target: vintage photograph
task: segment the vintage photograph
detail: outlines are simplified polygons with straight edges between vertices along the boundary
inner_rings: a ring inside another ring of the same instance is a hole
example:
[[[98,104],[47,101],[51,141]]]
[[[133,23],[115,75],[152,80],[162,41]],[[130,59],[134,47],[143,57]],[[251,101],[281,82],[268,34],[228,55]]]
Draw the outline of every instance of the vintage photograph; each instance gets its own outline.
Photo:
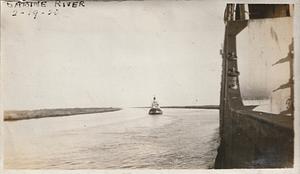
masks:
[[[133,169],[249,169],[294,168],[294,92],[294,43],[295,3],[231,3],[224,1],[201,1],[197,0],[157,1],[153,0],[135,1],[126,0],[116,1],[33,1],[1,1],[1,99],[3,111],[2,133],[3,165],[4,170],[24,169],[30,170]]]

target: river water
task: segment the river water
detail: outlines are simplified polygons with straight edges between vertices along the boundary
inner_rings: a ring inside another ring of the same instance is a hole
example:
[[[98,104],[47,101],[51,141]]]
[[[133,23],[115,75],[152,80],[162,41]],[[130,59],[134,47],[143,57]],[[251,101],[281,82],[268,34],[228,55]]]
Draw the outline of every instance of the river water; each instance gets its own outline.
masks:
[[[5,142],[4,151],[4,167],[7,169],[108,169],[131,168],[164,169],[189,169],[212,168],[217,153],[218,141],[218,110],[174,109],[164,109],[164,114],[159,116],[148,116],[147,109],[135,108],[130,108],[119,111],[103,113],[71,116],[24,120],[4,123],[4,138]]]

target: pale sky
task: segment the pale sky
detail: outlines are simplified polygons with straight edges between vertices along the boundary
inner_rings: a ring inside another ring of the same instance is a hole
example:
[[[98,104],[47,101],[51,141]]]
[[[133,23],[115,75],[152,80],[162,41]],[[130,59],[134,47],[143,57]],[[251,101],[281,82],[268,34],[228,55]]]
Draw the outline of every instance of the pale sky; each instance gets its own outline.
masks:
[[[221,69],[221,57],[219,53],[224,36],[223,12],[225,7],[224,3],[214,3],[195,1],[133,1],[131,2],[86,2],[86,7],[78,9],[59,9],[57,16],[39,16],[35,19],[25,15],[11,16],[13,9],[9,9],[2,5],[1,43],[2,71],[4,97],[4,109],[27,109],[72,107],[137,106],[149,106],[153,96],[157,97],[161,105],[188,105],[219,104]]]

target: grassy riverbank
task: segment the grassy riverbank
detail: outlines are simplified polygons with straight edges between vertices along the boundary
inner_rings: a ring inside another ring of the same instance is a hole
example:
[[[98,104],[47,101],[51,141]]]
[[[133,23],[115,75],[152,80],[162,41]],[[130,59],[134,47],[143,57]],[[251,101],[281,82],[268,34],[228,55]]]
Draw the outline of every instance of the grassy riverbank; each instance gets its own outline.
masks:
[[[49,109],[29,110],[18,110],[8,111],[4,111],[4,120],[7,121],[13,121],[18,120],[31,119],[49,117],[68,116],[82,114],[87,114],[96,113],[109,112],[121,110],[121,108],[113,108],[109,107],[107,108],[69,108]]]

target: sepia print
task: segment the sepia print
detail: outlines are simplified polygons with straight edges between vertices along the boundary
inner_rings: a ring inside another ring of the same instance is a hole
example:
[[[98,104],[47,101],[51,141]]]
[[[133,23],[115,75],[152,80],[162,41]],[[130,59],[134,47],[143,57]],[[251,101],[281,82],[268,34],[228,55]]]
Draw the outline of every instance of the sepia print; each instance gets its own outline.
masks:
[[[3,142],[3,166],[4,170],[19,169],[58,169],[62,170],[87,169],[241,169],[294,168],[294,117],[295,113],[294,96],[294,43],[296,39],[294,33],[295,3],[229,3],[221,1],[199,1],[195,0],[157,1],[145,1],[1,1],[1,53],[3,120],[3,130],[1,134]]]

